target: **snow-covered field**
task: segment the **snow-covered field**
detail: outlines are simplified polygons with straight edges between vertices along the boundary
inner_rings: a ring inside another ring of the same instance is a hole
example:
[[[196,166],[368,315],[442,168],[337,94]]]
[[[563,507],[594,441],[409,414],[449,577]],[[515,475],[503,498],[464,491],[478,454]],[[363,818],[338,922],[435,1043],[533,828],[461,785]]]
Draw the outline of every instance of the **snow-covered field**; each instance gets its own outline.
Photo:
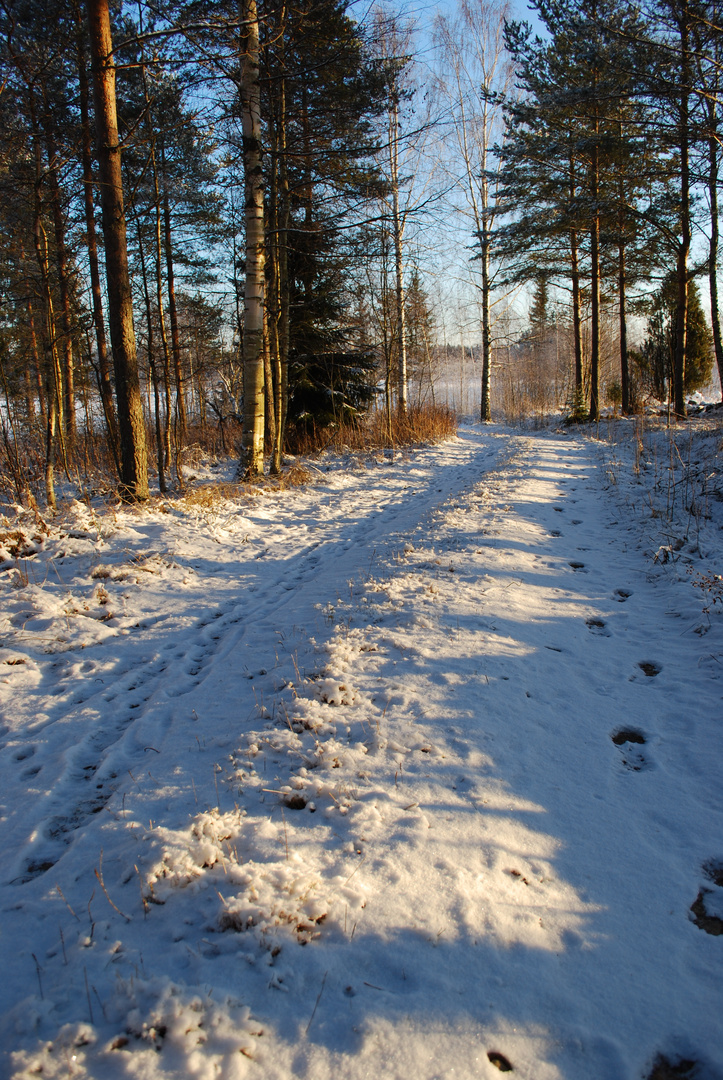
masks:
[[[468,427],[446,444],[401,455],[316,461],[306,487],[102,511],[75,502],[53,526],[7,511],[0,535],[0,731],[1,911],[0,1075],[13,1078],[347,1080],[475,1080],[511,1070],[526,1080],[622,1080],[723,1077],[723,613],[720,424],[700,420],[674,434],[642,431],[626,421],[588,433]]]

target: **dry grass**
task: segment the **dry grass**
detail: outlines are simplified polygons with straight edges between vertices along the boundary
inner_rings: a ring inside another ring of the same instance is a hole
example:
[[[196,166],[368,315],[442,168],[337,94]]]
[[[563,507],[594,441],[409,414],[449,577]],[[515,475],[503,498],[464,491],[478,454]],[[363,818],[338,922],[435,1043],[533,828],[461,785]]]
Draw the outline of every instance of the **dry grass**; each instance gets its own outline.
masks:
[[[376,411],[353,423],[341,423],[332,428],[297,430],[289,434],[289,448],[293,453],[301,455],[312,455],[328,449],[338,453],[352,451],[361,452],[438,442],[455,435],[457,428],[456,414],[446,406],[427,406],[410,408],[406,414],[393,413],[390,419],[384,411]]]
[[[224,501],[237,501],[244,497],[252,497],[262,491],[282,491],[306,485],[312,479],[312,473],[301,465],[295,464],[277,476],[267,475],[254,481],[212,482],[205,484],[198,484],[186,490],[180,500],[184,507],[205,510],[213,509]]]

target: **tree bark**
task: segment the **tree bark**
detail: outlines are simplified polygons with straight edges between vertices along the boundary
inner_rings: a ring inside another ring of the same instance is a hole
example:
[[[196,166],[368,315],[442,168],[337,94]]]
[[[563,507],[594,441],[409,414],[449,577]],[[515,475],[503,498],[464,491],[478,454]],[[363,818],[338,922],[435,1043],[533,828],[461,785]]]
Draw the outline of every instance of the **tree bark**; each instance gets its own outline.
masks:
[[[621,403],[622,414],[626,416],[630,414],[633,406],[630,382],[628,356],[626,304],[626,287],[627,283],[625,249],[624,241],[620,240],[618,251],[618,292],[619,314],[619,342],[622,398]]]
[[[399,412],[403,414],[407,412],[408,401],[407,384],[407,346],[405,301],[403,277],[403,252],[402,245],[404,228],[400,211],[399,198],[399,106],[395,96],[392,102],[389,114],[389,138],[390,174],[392,193],[392,220],[395,261],[395,302],[397,330],[397,383],[398,395],[397,404]]]
[[[181,446],[185,439],[187,428],[187,418],[181,357],[180,339],[176,299],[170,206],[164,145],[161,139],[161,171],[163,187],[164,242],[166,261],[168,303],[171,328],[171,344],[176,384],[176,411],[178,424],[177,443]]]
[[[86,64],[82,22],[79,7],[76,6],[77,34],[77,61],[79,85],[79,101],[81,122],[82,160],[86,233],[94,322],[98,360],[98,377],[109,444],[119,478],[121,474],[117,424],[110,373],[102,299],[93,195],[92,142],[89,114],[89,89]]]
[[[708,182],[711,222],[709,252],[709,288],[711,308],[711,317],[716,361],[721,387],[721,397],[723,401],[723,346],[719,302],[717,268],[719,237],[719,212],[718,203],[719,163],[718,159],[719,151],[717,128],[717,104],[712,99],[708,104],[710,132],[708,141],[709,155],[709,173]]]
[[[574,364],[574,391],[573,414],[579,420],[584,414],[583,350],[582,345],[580,272],[579,267],[578,234],[576,229],[570,229],[570,235],[571,253],[570,251],[573,320]]]
[[[590,232],[591,236],[591,369],[589,418],[594,421],[598,420],[600,413],[599,389],[600,349],[600,218],[598,206],[599,184],[599,150],[596,144],[592,149],[591,191],[593,206],[593,214]]]
[[[114,363],[121,461],[121,496],[128,501],[143,501],[149,497],[145,430],[136,349],[127,248],[121,169],[121,158],[116,114],[115,67],[113,59],[108,0],[86,0],[90,32],[95,108],[95,115],[105,250],[110,332]]]
[[[147,352],[149,368],[153,389],[157,465],[159,489],[162,494],[166,493],[168,489],[166,481],[164,460],[166,447],[161,419],[160,394],[159,383],[155,361],[152,307],[148,282],[140,223],[137,219],[138,243],[146,313]]]
[[[265,240],[264,234],[263,201],[264,190],[261,145],[261,112],[259,66],[259,27],[256,0],[241,0],[241,73],[239,91],[242,119],[246,238],[246,272],[244,292],[243,359],[244,389],[242,446],[239,473],[250,479],[263,475],[264,457],[264,378],[263,345]]]
[[[60,186],[58,178],[58,157],[50,114],[50,108],[46,99],[44,127],[48,166],[47,173],[53,219],[56,252],[55,257],[58,279],[62,325],[62,352],[63,358],[62,377],[62,411],[59,403],[59,418],[64,427],[66,446],[72,451],[75,441],[76,428],[75,421],[74,370],[72,327],[67,248],[65,233],[65,222],[61,203]]]
[[[491,243],[488,233],[486,208],[483,204],[483,231],[480,239],[481,255],[482,303],[482,354],[481,397],[480,417],[483,422],[491,421],[491,340],[490,295],[491,291],[490,278],[490,251]]]
[[[686,417],[685,390],[685,373],[687,340],[688,260],[691,242],[689,150],[690,144],[690,56],[689,51],[690,17],[688,0],[680,0],[678,23],[680,38],[680,99],[678,107],[678,148],[680,155],[680,239],[678,247],[676,266],[677,300],[676,307],[674,363],[673,377],[674,387],[674,409],[677,417]]]

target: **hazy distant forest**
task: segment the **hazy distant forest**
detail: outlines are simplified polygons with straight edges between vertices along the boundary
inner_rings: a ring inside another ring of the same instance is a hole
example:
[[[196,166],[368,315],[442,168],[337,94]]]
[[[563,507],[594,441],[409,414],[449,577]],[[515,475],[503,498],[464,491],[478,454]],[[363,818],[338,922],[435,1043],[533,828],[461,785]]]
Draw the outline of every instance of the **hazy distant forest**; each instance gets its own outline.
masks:
[[[66,477],[143,501],[152,489],[181,488],[196,453],[239,455],[239,477],[281,472],[284,454],[372,437],[394,443],[442,429],[472,401],[480,420],[564,410],[571,421],[597,418],[602,408],[629,415],[655,402],[683,418],[689,395],[723,372],[717,281],[723,32],[719,0],[536,0],[536,31],[503,4],[463,0],[421,25],[388,6],[357,7],[340,0],[257,0],[215,1],[0,0],[0,483],[7,498],[55,503],[55,484]]]

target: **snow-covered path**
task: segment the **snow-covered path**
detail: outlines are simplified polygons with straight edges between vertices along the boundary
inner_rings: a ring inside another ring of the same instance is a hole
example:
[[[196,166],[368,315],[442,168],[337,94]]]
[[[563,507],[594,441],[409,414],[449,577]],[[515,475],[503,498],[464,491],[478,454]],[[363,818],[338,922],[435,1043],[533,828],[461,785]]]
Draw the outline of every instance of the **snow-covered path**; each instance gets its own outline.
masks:
[[[0,895],[4,967],[1,1032],[8,1076],[148,1077],[463,1078],[494,1076],[508,1065],[528,1080],[631,1080],[648,1074],[656,1054],[697,1061],[699,1078],[721,1076],[722,941],[691,922],[691,907],[723,917],[723,810],[720,785],[721,627],[701,616],[701,602],[679,565],[654,563],[641,552],[641,521],[620,487],[611,489],[602,449],[571,434],[524,435],[473,429],[447,444],[399,459],[322,473],[312,486],[235,505],[119,516],[111,530],[77,511],[74,529],[41,545],[46,579],[8,593],[0,659],[10,666],[0,686],[3,879]]]

